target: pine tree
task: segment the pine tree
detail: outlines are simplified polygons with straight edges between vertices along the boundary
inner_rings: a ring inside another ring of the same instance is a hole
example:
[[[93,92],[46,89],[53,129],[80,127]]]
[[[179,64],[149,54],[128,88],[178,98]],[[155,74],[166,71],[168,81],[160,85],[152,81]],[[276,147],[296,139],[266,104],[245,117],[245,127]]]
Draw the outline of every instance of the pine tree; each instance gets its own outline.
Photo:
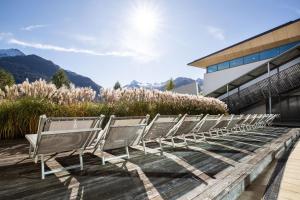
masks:
[[[114,90],[121,89],[121,83],[120,85],[119,81],[117,81],[114,86],[113,88]]]
[[[170,79],[167,83],[165,87],[165,90],[170,91],[174,89],[175,87],[175,85],[173,79]]]
[[[55,84],[57,88],[61,88],[63,85],[69,88],[70,86],[70,82],[64,70],[62,69],[60,69],[53,75],[51,80],[53,84]]]
[[[3,90],[4,90],[4,89],[6,85],[10,86],[14,84],[15,82],[15,80],[12,74],[4,70],[5,69],[0,69],[0,89]]]

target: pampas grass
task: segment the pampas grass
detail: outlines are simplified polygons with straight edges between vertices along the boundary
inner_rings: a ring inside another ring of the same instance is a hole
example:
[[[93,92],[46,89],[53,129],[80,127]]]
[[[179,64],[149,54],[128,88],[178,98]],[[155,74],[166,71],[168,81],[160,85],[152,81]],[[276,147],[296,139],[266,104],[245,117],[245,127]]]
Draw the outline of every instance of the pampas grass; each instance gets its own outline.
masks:
[[[24,83],[5,88],[5,91],[0,91],[1,100],[0,101],[0,139],[5,139],[22,138],[26,134],[35,133],[37,129],[39,116],[45,114],[52,117],[99,116],[103,114],[108,117],[113,114],[119,116],[134,116],[150,114],[152,118],[158,113],[167,115],[178,114],[222,114],[227,112],[227,105],[218,99],[192,95],[186,95],[169,92],[163,92],[155,90],[137,89],[132,89],[114,90],[108,89],[101,91],[99,98],[102,101],[96,101],[95,95],[95,91],[89,88],[64,88],[58,89],[52,84],[47,83],[42,80],[31,83],[25,81]]]

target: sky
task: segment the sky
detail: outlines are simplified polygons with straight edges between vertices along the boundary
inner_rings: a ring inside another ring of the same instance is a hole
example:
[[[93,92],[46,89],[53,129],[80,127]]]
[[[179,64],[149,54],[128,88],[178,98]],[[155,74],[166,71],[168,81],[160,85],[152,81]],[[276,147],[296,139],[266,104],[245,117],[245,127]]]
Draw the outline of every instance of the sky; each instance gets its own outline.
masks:
[[[0,0],[0,49],[16,48],[27,54],[35,54],[52,61],[63,68],[91,78],[98,84],[105,87],[112,87],[117,80],[123,85],[127,84],[134,80],[146,83],[162,82],[175,77],[203,78],[205,70],[198,68],[187,66],[189,62],[282,24],[300,17],[300,0],[253,0],[249,1],[237,0],[149,0],[145,1],[109,0],[28,0],[24,1],[18,0]]]

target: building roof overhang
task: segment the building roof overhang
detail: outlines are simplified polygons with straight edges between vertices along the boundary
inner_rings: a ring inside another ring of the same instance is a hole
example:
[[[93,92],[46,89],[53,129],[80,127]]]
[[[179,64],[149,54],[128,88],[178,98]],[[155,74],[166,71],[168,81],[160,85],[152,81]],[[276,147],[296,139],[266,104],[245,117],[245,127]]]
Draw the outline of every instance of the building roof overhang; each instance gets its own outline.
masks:
[[[258,77],[268,72],[268,62],[270,65],[270,70],[272,70],[279,67],[288,62],[295,59],[296,58],[300,57],[300,44],[289,50],[279,55],[260,65],[256,68],[247,73],[240,77],[228,83],[208,94],[206,94],[206,96],[217,97],[227,93],[227,84],[228,86],[228,91],[229,91],[233,90]]]
[[[201,68],[207,68],[208,66],[223,62],[251,54],[286,44],[300,40],[300,18],[293,21],[283,24],[272,29],[250,38],[230,46],[208,55],[188,63],[188,65]]]

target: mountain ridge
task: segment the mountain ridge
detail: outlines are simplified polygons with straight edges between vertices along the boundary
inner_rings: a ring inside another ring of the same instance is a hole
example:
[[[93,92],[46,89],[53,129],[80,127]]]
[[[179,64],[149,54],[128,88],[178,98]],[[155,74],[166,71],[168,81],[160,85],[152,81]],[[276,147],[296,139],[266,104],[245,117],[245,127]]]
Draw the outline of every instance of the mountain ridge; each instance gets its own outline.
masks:
[[[134,80],[122,87],[124,88],[142,88],[151,89],[155,89],[159,90],[164,91],[166,85],[169,80],[161,82],[162,83],[145,83]],[[196,82],[200,91],[202,91],[203,81],[201,78],[195,79],[184,77],[178,77],[174,79],[173,80],[175,85],[175,89],[176,88],[189,84]]]
[[[16,83],[21,83],[27,79],[31,82],[40,79],[45,79],[46,81],[50,81],[55,72],[59,69],[63,69],[71,82],[78,87],[90,87],[94,90],[98,92],[102,87],[93,81],[89,78],[68,70],[64,69],[50,60],[45,59],[39,56],[33,54],[29,55],[25,55],[24,53],[19,50],[15,49],[11,49],[3,50],[0,49],[0,54],[2,51],[2,55],[7,55],[0,57],[0,68],[1,68],[9,72],[14,76]]]

